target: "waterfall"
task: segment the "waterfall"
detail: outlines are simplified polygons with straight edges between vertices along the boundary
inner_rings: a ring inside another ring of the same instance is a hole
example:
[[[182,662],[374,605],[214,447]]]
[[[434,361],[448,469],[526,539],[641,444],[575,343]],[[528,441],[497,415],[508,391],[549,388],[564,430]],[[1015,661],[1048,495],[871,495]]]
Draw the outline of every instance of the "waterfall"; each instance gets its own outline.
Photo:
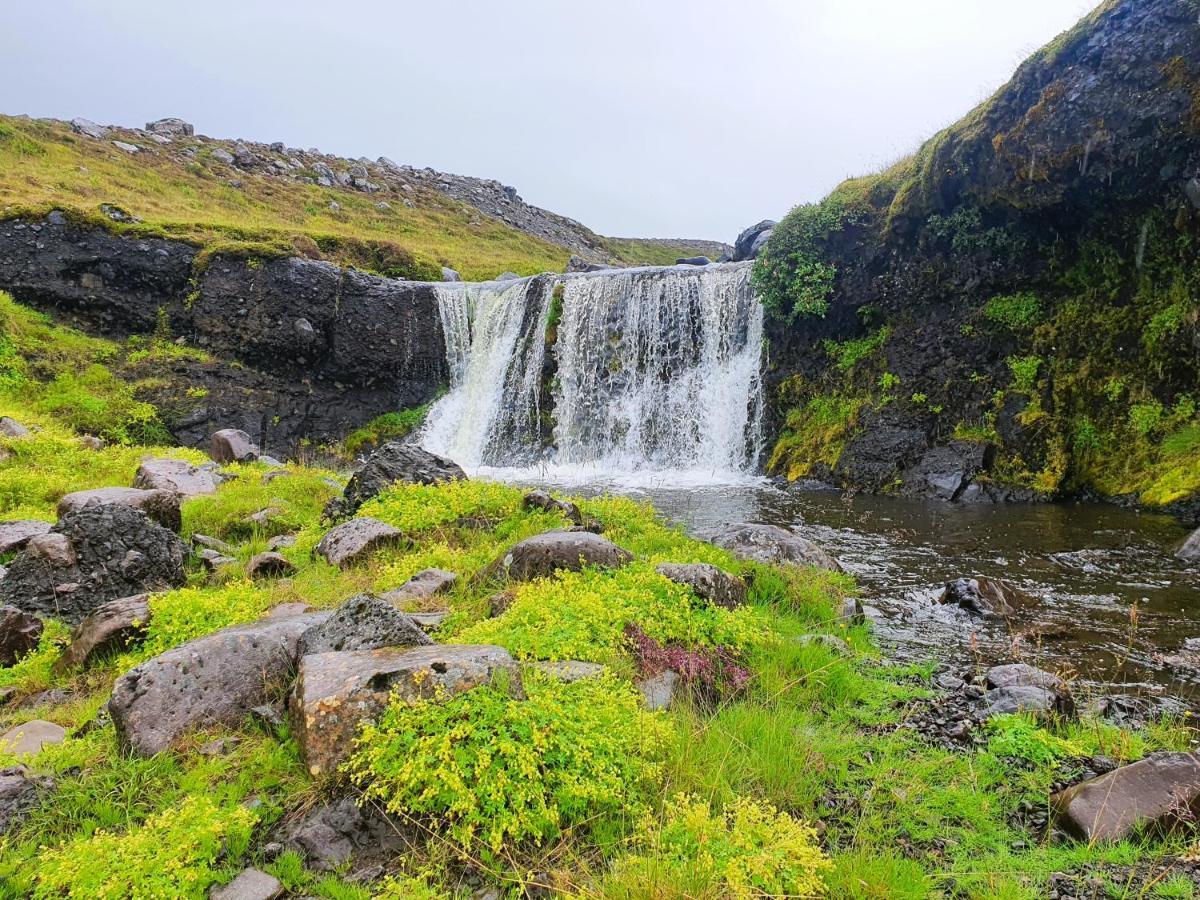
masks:
[[[455,460],[468,469],[530,467],[609,476],[636,473],[691,472],[720,477],[750,471],[761,452],[763,310],[752,289],[749,264],[624,269],[469,285],[451,284],[436,286],[452,388],[432,409],[421,438],[424,447]],[[546,334],[553,314],[554,334]]]

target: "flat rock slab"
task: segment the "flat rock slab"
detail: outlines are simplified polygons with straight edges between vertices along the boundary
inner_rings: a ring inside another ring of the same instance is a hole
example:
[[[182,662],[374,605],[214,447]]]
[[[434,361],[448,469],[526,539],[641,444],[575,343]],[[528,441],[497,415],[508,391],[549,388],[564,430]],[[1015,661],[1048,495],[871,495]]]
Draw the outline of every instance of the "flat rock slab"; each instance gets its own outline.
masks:
[[[14,727],[0,736],[0,751],[20,757],[36,755],[45,746],[63,743],[68,733],[66,729],[54,723],[43,720],[33,720]]]
[[[579,571],[586,567],[611,569],[623,567],[633,560],[633,554],[601,536],[585,531],[551,531],[531,537],[516,544],[486,570],[486,575],[502,575],[514,581],[526,581],[549,576],[560,570]]]
[[[1166,828],[1194,817],[1200,810],[1200,755],[1193,753],[1165,753],[1157,754],[1069,788],[1052,797],[1051,801],[1059,828],[1084,841],[1118,841],[1130,835],[1135,827]]]
[[[326,515],[352,515],[365,503],[394,483],[431,484],[467,479],[465,472],[452,461],[429,452],[414,444],[389,442],[370,454],[361,467],[354,472],[346,486],[343,497],[331,503]]]
[[[12,553],[23,549],[31,538],[49,532],[53,526],[49,523],[36,520],[19,520],[13,521],[0,522],[0,555]]]
[[[937,602],[959,606],[971,613],[986,618],[1007,618],[1035,605],[1037,600],[1006,580],[979,576],[961,578],[947,583]]]
[[[59,502],[57,510],[59,519],[90,506],[122,506],[136,509],[144,513],[152,520],[174,532],[178,532],[182,524],[179,495],[169,490],[147,490],[130,487],[108,487],[66,494]]]
[[[521,697],[519,667],[505,649],[488,645],[436,645],[405,650],[383,649],[315,654],[303,657],[290,704],[293,729],[307,767],[313,776],[332,773],[349,756],[359,725],[378,717],[393,695],[405,700],[445,698],[500,679]]]
[[[136,473],[133,486],[137,488],[152,490],[168,490],[185,498],[211,494],[215,493],[222,480],[215,463],[198,466],[185,460],[165,458],[155,458],[143,461]]]
[[[209,900],[274,900],[285,892],[283,884],[275,877],[255,868],[246,868],[229,883],[220,887],[214,887],[209,894]]]
[[[656,572],[669,580],[690,588],[697,597],[714,605],[729,609],[733,609],[746,603],[747,589],[745,582],[740,578],[725,572],[716,566],[702,563],[686,564],[665,563],[656,566]]]
[[[37,647],[44,628],[42,620],[13,606],[0,607],[0,666],[11,666]]]
[[[404,539],[403,534],[395,528],[375,518],[364,517],[351,520],[336,526],[328,532],[314,548],[314,553],[334,565],[344,567],[361,561],[380,548],[399,545]]]
[[[430,646],[433,642],[410,616],[382,599],[369,594],[360,594],[349,599],[326,620],[308,629],[301,638],[300,651],[301,656],[320,653],[375,649],[383,647]]]
[[[75,628],[70,645],[54,665],[54,672],[62,673],[79,666],[85,666],[97,655],[125,647],[145,634],[150,617],[149,597],[145,593],[105,603],[96,609]]]
[[[417,573],[399,587],[379,595],[388,602],[395,604],[409,600],[424,599],[448,592],[456,582],[458,577],[454,572],[435,568],[430,568]]]
[[[209,454],[212,459],[219,464],[243,463],[256,461],[261,454],[261,450],[254,442],[248,433],[237,429],[224,429],[211,434],[209,444]]]
[[[295,670],[300,639],[305,630],[323,619],[324,613],[280,618],[270,618],[220,631],[194,640],[144,662],[117,679],[108,705],[121,745],[145,757],[167,749],[177,738],[198,727],[214,724],[233,725],[242,721],[254,707],[266,704],[286,686]]]
[[[19,823],[54,790],[55,784],[52,778],[32,776],[24,766],[14,766],[0,769],[0,836],[4,835]]]
[[[351,798],[346,797],[317,805],[296,822],[285,824],[282,839],[282,844],[303,856],[308,868],[323,871],[334,870],[352,861],[358,867],[372,860],[390,861],[402,850],[411,849],[413,836],[408,833],[402,823],[386,818],[372,803],[361,807]]]
[[[743,523],[710,530],[704,533],[703,537],[715,545],[729,551],[739,559],[770,564],[789,564],[806,565],[836,571],[842,571],[841,564],[813,542],[779,526],[753,523]]]

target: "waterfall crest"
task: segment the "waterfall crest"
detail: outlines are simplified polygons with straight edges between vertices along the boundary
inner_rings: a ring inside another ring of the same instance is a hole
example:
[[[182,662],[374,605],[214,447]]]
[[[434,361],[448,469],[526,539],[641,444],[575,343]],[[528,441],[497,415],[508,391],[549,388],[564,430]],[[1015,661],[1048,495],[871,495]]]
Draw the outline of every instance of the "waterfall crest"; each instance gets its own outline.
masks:
[[[468,469],[532,467],[607,476],[688,471],[719,477],[750,471],[761,453],[763,310],[752,289],[749,263],[612,270],[470,285],[438,285],[437,289],[452,389],[431,411],[421,439],[426,448],[453,459]]]

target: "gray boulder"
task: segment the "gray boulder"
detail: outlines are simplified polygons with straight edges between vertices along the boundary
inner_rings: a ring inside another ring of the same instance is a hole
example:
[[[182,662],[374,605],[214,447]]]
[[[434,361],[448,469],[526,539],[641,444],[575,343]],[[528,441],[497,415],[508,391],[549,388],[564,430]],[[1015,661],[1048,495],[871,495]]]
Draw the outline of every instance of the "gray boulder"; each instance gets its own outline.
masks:
[[[197,466],[185,460],[162,458],[144,460],[136,472],[133,487],[147,490],[167,490],[187,498],[215,493],[222,480],[215,464]]]
[[[666,670],[656,675],[643,679],[636,685],[643,698],[644,705],[651,711],[657,711],[666,710],[671,706],[683,685],[681,676],[674,671]]]
[[[1058,828],[1087,843],[1117,841],[1129,836],[1139,827],[1162,832],[1182,823],[1192,823],[1200,810],[1200,755],[1193,753],[1160,753],[1063,790],[1051,798]]]
[[[1176,554],[1177,558],[1187,563],[1200,563],[1200,528],[1197,528],[1187,539],[1179,549]]]
[[[456,582],[458,577],[455,573],[435,568],[430,568],[417,573],[400,586],[381,595],[382,599],[393,605],[405,601],[429,598],[449,591]]]
[[[989,688],[1001,688],[1021,686],[1032,686],[1045,688],[1060,693],[1068,693],[1068,687],[1065,681],[1057,675],[1026,664],[1016,663],[991,667],[985,674],[986,683]]]
[[[442,278],[442,282],[460,282],[463,280],[459,272],[449,267],[443,266],[441,270]]]
[[[484,577],[500,575],[516,581],[526,581],[549,576],[560,570],[580,571],[585,567],[620,568],[632,561],[633,555],[604,537],[589,532],[577,531],[551,531],[531,537],[516,544],[484,571]]]
[[[0,437],[7,438],[21,438],[31,435],[30,430],[12,418],[5,416],[0,416]]]
[[[245,868],[229,884],[219,887],[214,887],[209,894],[209,900],[273,900],[283,895],[284,885],[275,877],[255,868]]]
[[[705,532],[705,538],[715,545],[729,551],[739,559],[770,564],[795,564],[813,566],[834,571],[842,571],[841,565],[813,542],[779,526],[753,523],[744,523],[726,526]]]
[[[213,460],[220,464],[255,462],[261,455],[261,450],[254,442],[248,433],[237,429],[223,429],[211,435],[209,445],[209,453]]]
[[[66,739],[68,731],[60,725],[44,720],[31,720],[13,727],[0,736],[0,751],[17,757],[36,756],[45,746],[61,744]]]
[[[184,564],[188,549],[176,534],[152,521],[139,511],[125,506],[89,506],[67,515],[47,534],[33,538],[9,566],[8,574],[0,583],[0,604],[7,603],[27,611],[58,618],[76,625],[92,611],[108,601],[183,585],[186,579]]]
[[[144,635],[150,618],[149,597],[145,593],[112,601],[99,607],[77,626],[72,636],[70,644],[54,665],[54,672],[61,674],[77,667],[85,666],[96,656],[114,650],[124,648]]]
[[[312,551],[334,566],[346,567],[362,560],[380,548],[399,545],[404,539],[403,533],[380,520],[368,517],[360,517],[337,525],[326,534]]]
[[[295,673],[300,638],[309,627],[324,619],[325,613],[266,619],[225,629],[196,639],[142,663],[117,679],[108,706],[121,746],[145,757],[165,750],[178,738],[199,726],[212,724],[235,725],[242,721],[254,707],[266,705],[285,687]]]
[[[689,564],[664,563],[656,566],[656,572],[669,580],[687,586],[701,599],[727,609],[733,609],[745,603],[747,595],[747,586],[741,578],[727,573],[714,565],[701,563]]]
[[[11,666],[36,648],[39,644],[44,626],[41,619],[13,606],[2,606],[0,610],[0,666],[5,667]]]
[[[692,257],[688,257],[676,258],[675,265],[702,266],[712,265],[712,260],[705,256],[696,256]]]
[[[756,258],[778,223],[773,220],[763,220],[740,233],[734,243],[733,261],[743,261]]]
[[[152,520],[177,533],[182,527],[180,495],[172,491],[159,489],[147,490],[131,487],[106,487],[67,494],[60,499],[56,510],[60,519],[85,508],[95,506],[124,506],[143,512]]]
[[[31,538],[49,532],[52,527],[50,523],[37,520],[18,520],[14,521],[0,522],[0,555],[8,554],[23,549]]]
[[[309,868],[319,871],[331,871],[353,861],[357,864],[381,854],[386,859],[394,858],[399,851],[410,848],[406,835],[399,823],[391,821],[370,804],[360,807],[353,798],[347,797],[319,804],[293,824],[286,825],[282,838],[283,845],[303,856]]]
[[[267,551],[254,555],[246,564],[246,575],[252,579],[286,577],[295,573],[296,567],[292,562],[277,552]]]
[[[194,135],[194,126],[177,117],[169,117],[146,123],[145,130],[149,133],[169,137],[182,137]]]
[[[70,121],[70,126],[75,133],[80,134],[93,139],[104,139],[109,133],[111,129],[84,118],[75,118]]]
[[[973,614],[988,618],[1007,618],[1036,605],[1037,600],[1005,580],[979,576],[961,578],[947,583],[937,602],[943,604],[956,605]]]
[[[363,464],[352,476],[347,484],[342,498],[333,502],[327,510],[327,515],[333,517],[353,514],[365,503],[394,483],[431,484],[466,479],[466,475],[458,465],[449,460],[431,453],[414,444],[389,442],[370,454]]]
[[[311,627],[301,636],[300,656],[321,653],[375,649],[383,647],[397,647],[431,645],[432,641],[410,616],[378,597],[367,594],[360,594],[349,599],[326,620]]]
[[[23,766],[14,766],[0,769],[0,838],[21,822],[29,813],[52,793],[56,784],[52,778],[34,776]]]

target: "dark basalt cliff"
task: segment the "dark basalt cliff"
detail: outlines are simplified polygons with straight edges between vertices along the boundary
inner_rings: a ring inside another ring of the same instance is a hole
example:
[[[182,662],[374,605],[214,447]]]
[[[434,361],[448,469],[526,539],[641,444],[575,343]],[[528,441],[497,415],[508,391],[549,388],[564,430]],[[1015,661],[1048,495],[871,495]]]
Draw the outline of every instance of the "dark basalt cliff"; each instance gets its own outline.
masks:
[[[966,499],[1038,499],[1085,493],[1161,506],[1195,517],[1200,486],[1200,259],[1200,10],[1194,0],[1123,0],[1105,3],[1076,27],[1022,65],[1008,85],[957,124],[932,138],[917,153],[878,175],[846,182],[820,204],[798,207],[779,225],[759,260],[759,277],[770,310],[770,383],[778,437],[769,468],[793,478],[813,477],[850,488]]]
[[[291,450],[302,440],[335,440],[378,414],[428,402],[447,381],[443,336],[433,285],[369,276],[322,262],[294,258],[265,260],[219,256],[204,258],[188,243],[159,239],[122,237],[94,227],[77,226],[57,212],[44,219],[0,221],[0,286],[21,301],[93,332],[116,337],[149,333],[168,324],[171,334],[211,354],[212,362],[179,359],[168,374],[171,382],[205,389],[204,397],[190,401],[184,393],[165,403],[169,428],[181,443],[200,444],[214,428],[237,427],[248,431],[261,445],[281,452]]]

